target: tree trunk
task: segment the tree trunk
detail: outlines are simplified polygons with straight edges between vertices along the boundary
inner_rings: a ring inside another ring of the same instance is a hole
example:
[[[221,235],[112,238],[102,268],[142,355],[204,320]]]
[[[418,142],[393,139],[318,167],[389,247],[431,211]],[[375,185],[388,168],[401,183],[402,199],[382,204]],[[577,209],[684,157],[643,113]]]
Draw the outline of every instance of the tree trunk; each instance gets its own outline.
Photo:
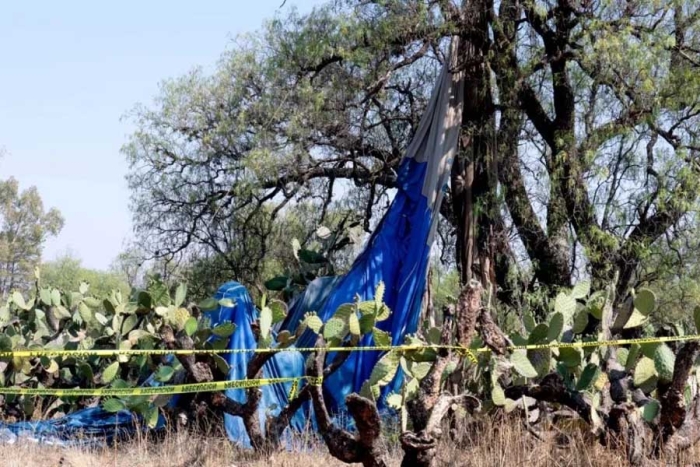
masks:
[[[493,99],[489,80],[490,74],[486,58],[489,46],[488,33],[488,7],[485,0],[465,1],[463,8],[464,29],[460,65],[465,67],[464,102],[459,154],[452,172],[453,209],[457,223],[456,253],[461,284],[465,285],[476,276],[483,286],[495,285],[496,280],[494,251],[496,218],[498,207],[495,202],[497,175],[493,145],[495,126]],[[475,257],[478,258],[479,269],[475,275]]]

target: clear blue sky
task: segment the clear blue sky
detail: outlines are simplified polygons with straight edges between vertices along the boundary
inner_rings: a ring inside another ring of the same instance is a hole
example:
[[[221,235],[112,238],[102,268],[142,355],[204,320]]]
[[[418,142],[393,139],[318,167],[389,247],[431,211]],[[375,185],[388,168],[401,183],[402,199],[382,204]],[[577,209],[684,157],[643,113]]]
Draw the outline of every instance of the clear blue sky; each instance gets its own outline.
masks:
[[[132,127],[120,118],[138,102],[148,103],[157,93],[159,81],[182,74],[195,66],[212,67],[237,34],[254,31],[280,11],[282,0],[234,0],[166,1],[162,0],[107,2],[65,0],[57,1],[44,0],[36,2],[0,2],[0,147],[6,152],[0,159],[0,178],[16,177],[22,187],[37,186],[46,206],[61,209],[66,221],[62,234],[47,242],[43,258],[51,259],[69,249],[76,253],[87,267],[106,268],[133,233],[128,206],[129,195],[124,178],[127,167],[120,149]],[[323,0],[287,0],[280,13],[294,6],[304,13]]]

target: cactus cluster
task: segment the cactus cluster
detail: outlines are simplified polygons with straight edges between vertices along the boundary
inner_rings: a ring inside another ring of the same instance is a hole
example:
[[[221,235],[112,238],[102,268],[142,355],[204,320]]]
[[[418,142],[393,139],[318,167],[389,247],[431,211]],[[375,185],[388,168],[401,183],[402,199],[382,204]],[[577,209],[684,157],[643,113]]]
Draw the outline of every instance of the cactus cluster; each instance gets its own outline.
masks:
[[[660,388],[668,386],[673,378],[676,352],[667,343],[644,343],[611,348],[595,346],[581,348],[559,347],[511,351],[508,356],[496,356],[489,353],[483,354],[472,374],[475,379],[471,384],[472,388],[485,396],[484,407],[503,408],[507,413],[517,409],[526,411],[531,422],[536,420],[539,413],[534,398],[523,396],[516,400],[506,397],[507,387],[537,384],[552,373],[560,376],[568,391],[582,394],[592,408],[591,419],[598,424],[597,411],[603,398],[603,391],[610,390],[608,373],[601,371],[610,351],[629,377],[633,386],[627,396],[630,403],[635,402],[640,416],[651,424],[658,422]],[[551,312],[546,319],[538,323],[529,312],[523,317],[521,330],[512,332],[509,336],[514,345],[568,343],[604,340],[600,324],[612,310],[611,301],[606,291],[591,293],[589,282],[582,282],[569,291],[561,292],[553,301]],[[639,337],[653,337],[655,332],[648,316],[656,309],[656,295],[649,288],[632,292],[628,300],[623,303],[611,325],[611,331],[636,330]],[[699,373],[694,369],[685,386],[685,401],[688,405],[697,393]],[[634,390],[639,390],[644,396],[642,400],[632,401]],[[700,323],[700,308],[695,313],[696,322]],[[682,327],[675,326],[674,331],[682,333]]]
[[[14,291],[0,308],[0,350],[80,350],[103,349],[163,349],[162,332],[166,326],[176,333],[185,333],[191,338],[196,348],[225,348],[236,327],[230,322],[211,328],[206,317],[200,311],[213,308],[219,303],[210,299],[197,306],[185,307],[187,288],[181,284],[172,291],[158,278],[151,278],[145,290],[134,290],[130,297],[124,297],[118,290],[103,299],[91,295],[89,284],[82,282],[76,291],[61,291],[43,286],[37,273],[36,289],[28,298]],[[147,355],[131,356],[124,355],[116,357],[85,356],[25,358],[17,357],[0,359],[0,385],[45,388],[127,387],[144,383],[152,374],[157,382],[167,382],[182,378],[183,369],[177,360]],[[26,418],[44,418],[66,413],[95,402],[92,398],[70,397],[52,398],[8,395],[1,401],[4,413]],[[159,398],[153,403],[146,397],[119,397],[100,401],[104,408],[111,411],[130,409],[145,416],[150,424],[154,424],[158,414],[157,405],[164,405],[169,398]],[[217,356],[212,356],[221,370],[227,372],[226,362]]]

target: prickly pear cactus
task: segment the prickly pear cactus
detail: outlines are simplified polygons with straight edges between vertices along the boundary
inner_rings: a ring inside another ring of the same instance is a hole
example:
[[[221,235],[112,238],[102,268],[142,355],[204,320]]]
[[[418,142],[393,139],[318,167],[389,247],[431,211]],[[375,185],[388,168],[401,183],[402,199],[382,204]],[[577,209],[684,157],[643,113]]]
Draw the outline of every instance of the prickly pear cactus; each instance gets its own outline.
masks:
[[[125,297],[118,291],[113,291],[106,297],[96,297],[90,294],[89,284],[81,283],[77,291],[64,291],[43,287],[38,276],[34,293],[27,297],[15,290],[0,308],[0,350],[21,350],[157,349],[163,347],[161,332],[167,327],[191,337],[196,348],[225,348],[236,327],[231,323],[224,323],[212,329],[201,311],[219,305],[215,300],[208,300],[200,306],[185,306],[187,287],[183,284],[171,290],[157,278],[151,278],[145,290],[134,290],[131,297]],[[159,382],[172,382],[182,377],[183,370],[177,361],[166,363],[159,357],[140,355],[101,358],[94,356],[68,357],[0,358],[0,383],[4,386],[58,388],[128,387],[140,384],[151,374]],[[26,418],[47,417],[76,410],[93,399],[76,397],[44,398],[41,405],[32,396],[6,396],[0,408],[7,413]],[[150,425],[158,421],[158,407],[143,397],[107,398],[101,402],[105,410],[116,411],[126,409],[141,413]],[[218,365],[224,372],[228,371],[225,361],[219,357]],[[35,407],[44,407],[44,413],[35,412]],[[160,406],[167,402],[167,398],[160,398]]]
[[[521,323],[508,335],[515,346],[529,345],[537,348],[512,350],[507,356],[495,356],[488,352],[479,354],[479,360],[472,370],[464,373],[475,379],[466,383],[466,387],[481,395],[485,407],[508,412],[521,409],[531,422],[537,419],[531,414],[538,413],[534,399],[521,397],[517,400],[509,398],[508,394],[523,393],[509,388],[537,385],[554,374],[571,394],[577,394],[593,408],[589,418],[595,432],[603,429],[602,416],[598,413],[602,399],[610,398],[611,378],[620,378],[620,370],[628,377],[630,391],[638,389],[645,397],[636,401],[638,416],[651,424],[655,423],[660,409],[660,388],[668,387],[674,375],[675,357],[673,346],[664,343],[652,342],[614,347],[544,346],[554,343],[578,343],[603,340],[598,324],[612,312],[612,288],[606,291],[592,291],[589,282],[581,282],[571,289],[562,291],[552,300],[550,314],[540,322],[530,312],[523,313]],[[615,314],[612,333],[627,329],[636,329],[643,335],[653,337],[656,331],[651,325],[650,317],[657,308],[656,294],[648,289],[636,290]],[[685,400],[688,405],[697,394],[700,381],[700,372],[694,369],[685,389]],[[602,371],[611,358],[616,362],[615,375]],[[672,325],[665,331],[681,335],[684,331],[681,325]],[[399,395],[392,395],[391,402],[397,404],[406,400]],[[692,317],[700,327],[700,306]]]

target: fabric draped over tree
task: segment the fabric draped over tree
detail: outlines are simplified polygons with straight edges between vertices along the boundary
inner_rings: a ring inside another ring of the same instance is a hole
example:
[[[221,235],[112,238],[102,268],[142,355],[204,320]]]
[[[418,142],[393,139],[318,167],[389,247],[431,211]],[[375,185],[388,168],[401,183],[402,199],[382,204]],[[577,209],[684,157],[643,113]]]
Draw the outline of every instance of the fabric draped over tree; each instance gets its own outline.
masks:
[[[390,207],[349,271],[342,278],[317,278],[291,306],[288,316],[278,329],[294,331],[306,312],[315,310],[323,321],[329,319],[340,305],[353,302],[358,294],[362,300],[372,298],[379,281],[383,282],[386,288],[384,300],[393,312],[389,319],[380,323],[378,328],[391,333],[393,345],[402,344],[406,335],[417,331],[426,283],[429,257],[439,216],[439,212],[457,149],[462,117],[463,95],[463,73],[457,70],[459,40],[455,37],[451,42],[449,55],[434,89],[429,103],[398,170],[397,192]],[[324,392],[331,413],[342,414],[345,397],[352,392],[358,392],[381,356],[380,352],[356,352],[351,354],[341,367],[324,381]],[[304,371],[304,355],[281,352],[264,367],[264,377],[299,376]],[[273,413],[286,405],[290,387],[277,386],[263,388],[263,405],[274,406]],[[236,338],[231,340],[231,349],[255,345],[249,323],[236,322],[239,326]],[[241,419],[228,416],[226,425],[230,438],[245,445],[249,443]],[[244,378],[248,358],[240,354],[230,356],[231,378]],[[315,335],[308,330],[296,342],[296,348],[314,347]],[[229,309],[228,313],[219,311],[217,316],[223,319],[242,320],[242,309]],[[294,419],[293,426],[302,428],[311,409],[305,407]],[[384,395],[399,388],[403,379],[399,371],[394,381],[383,389]],[[239,401],[245,401],[244,390],[235,390],[228,395]],[[360,346],[373,345],[372,335],[368,335],[360,342]],[[246,311],[247,320],[254,319],[254,311]],[[241,302],[251,302],[246,293]],[[266,407],[261,407],[261,422]],[[233,282],[222,289],[237,286]]]

